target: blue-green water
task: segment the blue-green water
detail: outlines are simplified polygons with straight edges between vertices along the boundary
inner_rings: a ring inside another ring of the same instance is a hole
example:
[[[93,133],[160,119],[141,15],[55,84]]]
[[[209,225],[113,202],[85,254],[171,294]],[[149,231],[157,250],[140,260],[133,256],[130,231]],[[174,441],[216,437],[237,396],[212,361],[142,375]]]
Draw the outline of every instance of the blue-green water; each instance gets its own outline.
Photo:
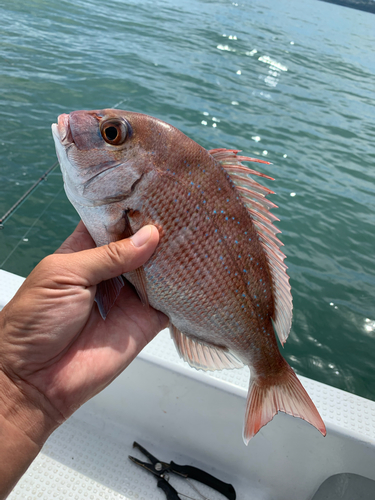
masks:
[[[49,125],[62,113],[78,109],[95,109],[113,106],[154,115],[174,125],[207,148],[222,147],[240,148],[247,154],[261,156],[274,163],[263,170],[277,179],[270,184],[277,194],[271,198],[279,207],[277,212],[289,268],[294,300],[294,323],[283,353],[298,373],[375,400],[375,262],[375,153],[374,95],[375,85],[375,15],[313,0],[197,1],[146,1],[52,0],[0,1],[0,217],[56,159]],[[42,257],[55,250],[79,220],[64,194],[58,169],[18,210],[0,232],[0,267],[25,276]]]

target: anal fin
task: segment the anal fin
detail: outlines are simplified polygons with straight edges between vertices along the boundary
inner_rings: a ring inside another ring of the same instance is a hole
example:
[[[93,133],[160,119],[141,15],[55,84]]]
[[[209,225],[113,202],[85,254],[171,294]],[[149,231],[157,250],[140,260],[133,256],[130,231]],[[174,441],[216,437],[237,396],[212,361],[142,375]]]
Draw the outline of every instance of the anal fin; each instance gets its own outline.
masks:
[[[225,369],[243,368],[243,363],[233,354],[224,348],[207,344],[191,338],[183,333],[172,324],[169,325],[171,336],[174,341],[177,350],[180,356],[194,368],[206,371],[211,371]]]

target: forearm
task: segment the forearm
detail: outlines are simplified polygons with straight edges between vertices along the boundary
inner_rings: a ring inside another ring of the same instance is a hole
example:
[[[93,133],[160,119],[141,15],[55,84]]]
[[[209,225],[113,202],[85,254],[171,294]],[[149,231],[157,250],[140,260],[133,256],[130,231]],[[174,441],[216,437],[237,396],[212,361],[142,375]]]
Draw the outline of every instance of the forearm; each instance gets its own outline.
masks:
[[[156,247],[159,237],[159,231],[153,226],[146,226],[129,239],[119,241],[98,248],[81,222],[77,229],[65,243],[58,252],[43,259],[28,277],[15,296],[0,313],[0,500],[5,498],[37,455],[48,437],[73,411],[111,382],[158,332],[168,324],[168,318],[152,308],[144,308],[135,291],[125,283],[116,299],[116,307],[112,307],[105,323],[94,302],[98,284],[135,270],[144,264],[151,256]]]
[[[0,416],[0,438],[1,442],[0,463],[0,500],[5,499],[40,451],[40,447],[28,438],[24,433],[7,421],[4,417]]]
[[[54,408],[48,407],[49,403],[44,401],[44,397],[33,388],[22,382],[16,384],[0,369],[0,500],[4,500],[35,458],[48,437],[62,420]]]

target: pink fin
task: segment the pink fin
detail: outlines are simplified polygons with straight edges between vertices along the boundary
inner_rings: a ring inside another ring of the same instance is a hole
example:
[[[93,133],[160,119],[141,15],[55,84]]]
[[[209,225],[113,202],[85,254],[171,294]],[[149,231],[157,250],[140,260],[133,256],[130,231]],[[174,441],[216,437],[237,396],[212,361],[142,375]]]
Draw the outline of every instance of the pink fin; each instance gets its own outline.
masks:
[[[133,286],[134,286],[141,301],[146,307],[149,307],[149,302],[147,293],[146,280],[145,272],[143,266],[141,266],[131,273],[131,279]],[[123,234],[123,237],[127,238],[132,236],[134,233],[132,229],[128,213],[126,210],[124,213],[125,226]]]
[[[265,198],[272,191],[251,179],[249,175],[256,175],[272,179],[272,178],[246,167],[239,162],[244,161],[257,161],[261,163],[269,163],[262,160],[258,160],[237,155],[237,150],[216,149],[209,152],[223,167],[233,182],[254,223],[268,262],[271,276],[275,310],[273,319],[276,332],[282,345],[287,339],[291,327],[292,317],[292,299],[289,282],[289,278],[286,271],[287,267],[284,263],[285,255],[278,248],[283,245],[276,235],[280,232],[272,222],[278,219],[269,211],[277,206]]]
[[[282,411],[288,414],[305,420],[315,427],[325,436],[326,430],[324,423],[317,409],[291,367],[290,367],[284,359],[285,365],[281,373],[277,380],[273,378],[251,378],[250,383],[244,425],[243,438],[246,445],[253,436],[265,425],[272,420],[278,411]]]
[[[211,371],[225,369],[242,368],[243,364],[235,355],[221,347],[206,344],[197,340],[195,340],[184,334],[172,324],[169,325],[171,336],[174,341],[177,350],[180,356],[194,368],[206,371]]]
[[[241,156],[237,156],[237,153],[242,152],[239,150],[233,150],[222,148],[215,148],[217,149],[208,150],[209,155],[210,154],[218,161],[223,165],[234,165],[240,167],[246,168],[239,162],[244,161],[248,161],[266,164],[270,164],[270,162],[264,160],[253,158]],[[264,174],[248,169],[249,172],[262,177],[273,179]]]
[[[98,306],[99,311],[104,321],[110,310],[114,304],[124,284],[122,276],[119,277],[104,281],[98,284],[95,297],[95,300]]]
[[[135,288],[142,303],[147,307],[149,307],[149,302],[147,293],[145,272],[143,266],[142,266],[138,268],[132,273],[132,282]]]

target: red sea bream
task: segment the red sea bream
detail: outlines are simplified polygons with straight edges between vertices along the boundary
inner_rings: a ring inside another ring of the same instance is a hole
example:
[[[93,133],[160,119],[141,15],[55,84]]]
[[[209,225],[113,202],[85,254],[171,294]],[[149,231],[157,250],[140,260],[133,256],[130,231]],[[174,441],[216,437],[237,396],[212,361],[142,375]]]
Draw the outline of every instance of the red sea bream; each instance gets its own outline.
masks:
[[[280,354],[275,333],[283,345],[291,328],[292,302],[289,281],[274,222],[277,218],[269,211],[276,206],[265,197],[272,191],[253,180],[253,176],[268,177],[242,165],[242,161],[262,161],[240,156],[236,150],[216,149],[208,151],[167,123],[146,115],[125,111],[106,109],[93,111],[78,111],[61,115],[52,128],[58,156],[63,174],[66,193],[98,246],[129,236],[147,224],[154,224],[160,232],[160,242],[154,254],[144,266],[126,277],[135,287],[142,301],[163,312],[169,317],[171,334],[180,356],[194,368],[208,370],[249,366],[251,374],[244,426],[244,440],[246,444],[279,410],[308,421],[325,436],[325,426],[317,410],[292,369]],[[105,317],[119,292],[122,277],[98,288],[96,298],[101,314]]]

